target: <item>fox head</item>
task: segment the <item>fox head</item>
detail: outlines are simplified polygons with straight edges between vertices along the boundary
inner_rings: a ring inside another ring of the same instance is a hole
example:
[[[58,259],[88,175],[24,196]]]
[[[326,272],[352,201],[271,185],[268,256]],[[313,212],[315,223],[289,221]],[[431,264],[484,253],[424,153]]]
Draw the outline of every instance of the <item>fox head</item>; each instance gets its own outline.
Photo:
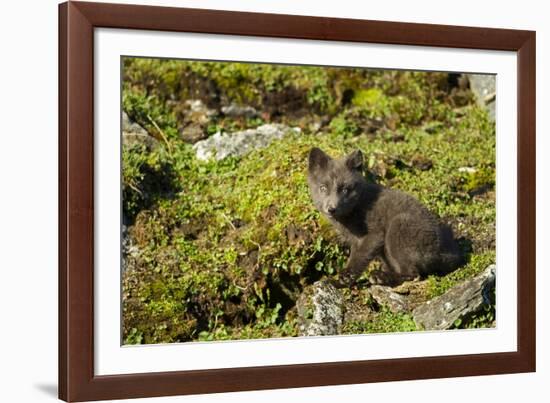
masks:
[[[308,180],[311,196],[315,205],[318,210],[330,218],[337,219],[345,217],[351,213],[361,199],[364,189],[365,179],[362,174],[363,158],[361,151],[357,150],[346,156],[338,159],[334,159],[330,157],[319,148],[313,148],[309,154]]]

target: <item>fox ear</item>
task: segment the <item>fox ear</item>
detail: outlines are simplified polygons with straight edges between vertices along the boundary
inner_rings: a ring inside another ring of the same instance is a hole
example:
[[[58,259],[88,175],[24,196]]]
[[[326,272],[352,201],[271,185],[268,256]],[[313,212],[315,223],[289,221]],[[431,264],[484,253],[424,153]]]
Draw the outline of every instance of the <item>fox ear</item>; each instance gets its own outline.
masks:
[[[363,167],[363,155],[361,151],[359,150],[354,150],[346,159],[346,164],[349,169],[354,170],[361,172]]]
[[[311,172],[320,169],[322,170],[326,168],[329,161],[330,157],[320,149],[316,147],[311,149],[309,156],[309,171]]]

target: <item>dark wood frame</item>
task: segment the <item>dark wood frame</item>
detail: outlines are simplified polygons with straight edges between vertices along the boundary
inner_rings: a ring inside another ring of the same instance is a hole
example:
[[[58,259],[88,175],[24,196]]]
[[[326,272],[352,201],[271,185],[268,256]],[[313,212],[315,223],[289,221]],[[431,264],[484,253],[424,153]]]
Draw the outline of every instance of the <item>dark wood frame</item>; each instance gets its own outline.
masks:
[[[68,401],[77,401],[314,386],[526,372],[535,371],[535,38],[535,32],[525,31],[283,15],[143,6],[68,2],[59,5],[59,398]],[[343,41],[515,51],[518,56],[518,246],[518,352],[327,363],[103,376],[94,376],[93,294],[94,208],[93,87],[93,30],[97,27],[119,28]]]

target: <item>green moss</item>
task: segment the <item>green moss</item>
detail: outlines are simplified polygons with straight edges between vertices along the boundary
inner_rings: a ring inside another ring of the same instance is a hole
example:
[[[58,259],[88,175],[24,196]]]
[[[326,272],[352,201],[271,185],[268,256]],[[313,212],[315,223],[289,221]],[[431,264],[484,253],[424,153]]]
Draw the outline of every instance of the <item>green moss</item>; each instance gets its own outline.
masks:
[[[375,107],[384,99],[384,94],[382,90],[378,88],[372,88],[368,89],[361,89],[355,93],[352,102],[355,106],[362,108],[370,108]]]
[[[345,334],[383,333],[408,332],[417,330],[416,326],[412,317],[410,314],[402,313],[393,313],[387,309],[383,309],[372,317],[365,321],[356,321],[347,323],[344,327],[343,332]]]
[[[465,191],[469,193],[476,192],[488,189],[494,188],[495,182],[495,169],[491,167],[482,167],[471,173],[465,173],[461,179],[461,188]]]
[[[494,263],[496,258],[495,251],[490,251],[480,254],[475,254],[470,257],[470,261],[463,267],[443,277],[431,276],[428,279],[427,297],[430,299],[443,294],[451,288],[461,282],[469,278],[471,278],[481,273],[490,265]]]
[[[335,135],[337,135],[343,138],[347,138],[351,137],[360,133],[360,128],[353,120],[346,117],[345,114],[340,114],[332,119],[330,123],[329,127]]]
[[[177,138],[178,132],[176,118],[173,112],[164,105],[157,95],[147,95],[143,92],[139,90],[123,91],[123,108],[132,120],[136,122],[146,129],[148,133],[162,142],[166,141],[166,137],[171,138]]]
[[[164,147],[154,151],[150,151],[143,145],[135,145],[131,147],[123,147],[122,157],[123,209],[126,218],[132,222],[139,211],[153,206],[158,200],[169,197],[173,197],[174,193],[179,190],[179,184],[170,157]]]

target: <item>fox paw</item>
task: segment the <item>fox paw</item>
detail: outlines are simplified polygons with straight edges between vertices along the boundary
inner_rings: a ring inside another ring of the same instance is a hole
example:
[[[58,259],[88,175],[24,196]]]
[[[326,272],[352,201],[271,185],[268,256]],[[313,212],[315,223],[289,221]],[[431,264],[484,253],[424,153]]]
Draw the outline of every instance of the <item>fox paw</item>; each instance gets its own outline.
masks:
[[[391,275],[386,272],[381,270],[378,270],[371,273],[368,278],[368,282],[373,285],[388,285],[392,284],[395,280]]]
[[[419,277],[411,276],[401,276],[394,273],[389,272],[381,270],[377,270],[369,275],[368,280],[369,284],[374,285],[383,285],[393,287],[401,284],[406,281],[413,280]]]

